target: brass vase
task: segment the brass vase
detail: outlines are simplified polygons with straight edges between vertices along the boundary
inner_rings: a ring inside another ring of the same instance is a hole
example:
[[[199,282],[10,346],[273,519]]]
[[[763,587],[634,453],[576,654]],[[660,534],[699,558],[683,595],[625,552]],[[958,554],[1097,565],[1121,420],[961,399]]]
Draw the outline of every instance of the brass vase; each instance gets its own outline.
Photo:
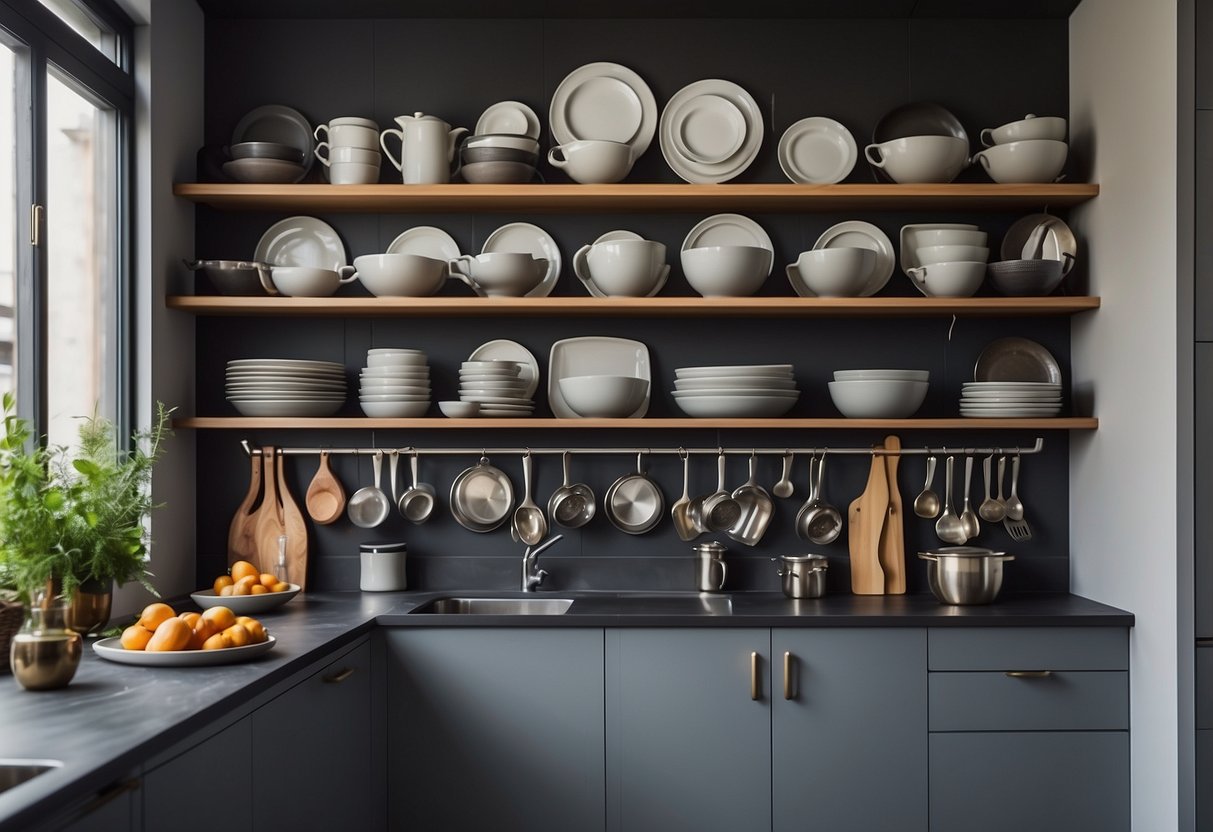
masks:
[[[68,605],[61,599],[43,590],[37,593],[29,611],[29,616],[21,631],[13,637],[10,649],[10,666],[15,679],[25,690],[51,690],[66,687],[75,675],[82,656],[82,637],[67,627]]]
[[[80,583],[73,592],[67,615],[67,627],[85,637],[96,636],[105,628],[110,619],[113,593],[113,581],[88,580]]]

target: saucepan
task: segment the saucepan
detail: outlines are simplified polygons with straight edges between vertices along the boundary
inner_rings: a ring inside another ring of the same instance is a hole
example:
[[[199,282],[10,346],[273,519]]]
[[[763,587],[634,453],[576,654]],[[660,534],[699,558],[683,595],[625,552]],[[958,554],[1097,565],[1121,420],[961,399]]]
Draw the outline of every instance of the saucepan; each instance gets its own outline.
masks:
[[[928,561],[928,582],[932,592],[941,603],[953,605],[973,605],[990,603],[997,597],[1002,583],[1004,562],[1014,560],[1014,556],[980,547],[952,546],[919,553],[919,558]]]
[[[650,531],[659,523],[664,510],[664,497],[656,483],[645,475],[643,464],[643,453],[637,453],[637,469],[635,473],[623,475],[611,485],[605,495],[604,508],[609,521],[623,532],[635,535],[645,534]]]
[[[777,572],[782,580],[782,590],[787,597],[796,599],[817,598],[824,596],[828,561],[823,555],[806,554],[808,555],[785,555],[770,559],[783,561]]]

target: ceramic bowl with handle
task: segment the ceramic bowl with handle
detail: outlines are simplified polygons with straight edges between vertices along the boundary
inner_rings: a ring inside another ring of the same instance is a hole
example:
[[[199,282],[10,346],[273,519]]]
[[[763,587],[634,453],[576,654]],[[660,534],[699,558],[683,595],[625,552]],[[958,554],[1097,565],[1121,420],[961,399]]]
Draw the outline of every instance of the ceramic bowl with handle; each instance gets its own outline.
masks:
[[[1068,145],[1061,141],[1034,139],[996,145],[978,152],[973,158],[973,164],[979,164],[994,181],[1001,184],[1036,183],[1051,183],[1057,179],[1065,165],[1068,152]]]
[[[657,241],[628,239],[605,241],[583,246],[573,258],[575,274],[586,286],[608,296],[647,297],[656,293],[664,284],[669,272],[669,266],[666,262],[666,245]]]
[[[339,287],[356,279],[353,267],[345,266],[339,271],[328,269],[304,266],[273,266],[270,271],[270,279],[282,295],[300,297],[325,297],[333,295]]]
[[[938,136],[929,135],[906,137],[869,145],[865,149],[865,156],[872,165],[885,171],[895,182],[903,184],[922,183],[950,183],[967,166],[969,149],[967,142],[963,139],[955,136]]]
[[[795,264],[788,267],[795,270],[804,286],[816,295],[822,297],[858,297],[865,289],[876,261],[876,252],[870,249],[857,247],[838,247],[801,252]]]
[[[522,297],[540,284],[547,272],[550,262],[545,258],[537,258],[528,253],[508,252],[491,252],[473,256],[468,255],[449,261],[449,268],[452,276],[461,280],[481,296]]]
[[[984,282],[987,267],[985,261],[952,261],[911,268],[907,270],[914,283],[924,295],[931,297],[972,297]]]
[[[1066,118],[1056,117],[1038,117],[1030,113],[1023,119],[1008,123],[996,128],[986,128],[980,131],[980,139],[984,147],[988,147],[1026,140],[1045,140],[1064,141],[1066,137],[1067,123]]]
[[[444,260],[408,253],[387,253],[358,256],[354,261],[356,276],[370,293],[376,296],[402,296],[421,297],[433,295],[442,287],[448,277],[447,264]]]

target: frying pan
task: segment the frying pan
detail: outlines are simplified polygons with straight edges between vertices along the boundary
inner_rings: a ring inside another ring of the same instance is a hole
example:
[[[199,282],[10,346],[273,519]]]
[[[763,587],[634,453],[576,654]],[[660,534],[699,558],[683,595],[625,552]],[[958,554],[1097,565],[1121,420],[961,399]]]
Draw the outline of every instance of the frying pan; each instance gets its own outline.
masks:
[[[643,467],[643,453],[637,453],[637,471],[632,474],[625,474],[613,483],[606,493],[604,501],[605,513],[612,524],[621,531],[635,535],[645,534],[655,528],[664,513],[664,498],[658,485],[645,475]]]
[[[477,464],[466,469],[458,475],[452,484],[450,495],[451,514],[459,524],[471,531],[479,533],[487,533],[497,528],[510,516],[514,501],[513,487],[507,475],[492,465],[486,456],[482,456]]]

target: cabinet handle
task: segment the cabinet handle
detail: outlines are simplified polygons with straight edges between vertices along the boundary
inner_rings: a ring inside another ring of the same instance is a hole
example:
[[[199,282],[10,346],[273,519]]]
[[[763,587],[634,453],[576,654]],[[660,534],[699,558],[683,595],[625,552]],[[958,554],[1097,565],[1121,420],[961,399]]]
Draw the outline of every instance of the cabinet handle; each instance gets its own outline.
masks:
[[[1010,678],[1021,678],[1034,679],[1047,678],[1052,675],[1052,671],[1048,670],[1034,670],[1028,671],[1006,671],[1005,675]]]
[[[783,667],[784,678],[783,693],[785,700],[790,700],[795,698],[792,672],[793,666],[793,658],[790,652],[784,652],[784,669]]]
[[[41,230],[44,213],[44,206],[36,203],[30,205],[30,245],[33,247],[41,247]]]
[[[344,681],[354,674],[355,668],[351,667],[347,667],[331,675],[325,676],[323,680],[326,683],[331,683],[336,684]]]
[[[759,659],[757,651],[751,653],[750,659],[751,671],[751,699],[757,702],[761,697],[761,686],[759,674]]]
[[[92,801],[82,808],[76,817],[77,821],[94,813],[120,796],[135,790],[140,787],[140,780],[131,778],[117,782],[102,792]]]

